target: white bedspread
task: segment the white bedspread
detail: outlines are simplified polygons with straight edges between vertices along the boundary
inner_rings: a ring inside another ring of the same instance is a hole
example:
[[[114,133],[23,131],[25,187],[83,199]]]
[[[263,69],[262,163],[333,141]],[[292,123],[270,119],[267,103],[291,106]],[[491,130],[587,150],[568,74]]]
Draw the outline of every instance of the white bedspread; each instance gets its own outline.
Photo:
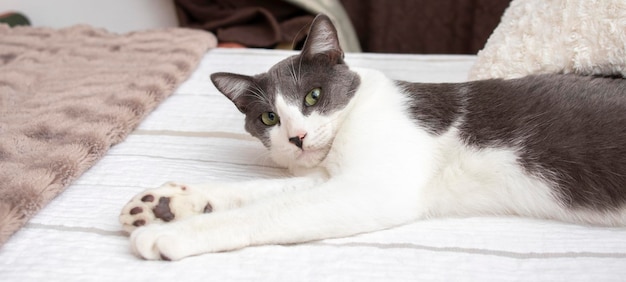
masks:
[[[327,240],[297,245],[252,247],[232,252],[202,255],[176,262],[144,261],[130,254],[128,238],[122,234],[118,219],[119,210],[136,193],[171,180],[192,183],[208,180],[238,180],[285,175],[285,171],[274,166],[267,158],[263,146],[243,131],[243,115],[213,87],[209,79],[209,73],[220,71],[254,74],[264,71],[276,62],[293,53],[285,51],[241,50],[216,50],[209,51],[193,76],[147,118],[127,140],[111,149],[106,156],[38,214],[0,249],[0,281],[325,281],[413,281],[432,280],[465,281],[512,280],[535,281],[626,281],[626,228],[599,228],[520,218],[481,217],[460,219],[448,218],[424,221],[397,228],[349,238]],[[360,54],[347,54],[347,62],[354,66],[380,69],[393,78],[413,81],[434,82],[464,81],[474,56],[439,56]]]

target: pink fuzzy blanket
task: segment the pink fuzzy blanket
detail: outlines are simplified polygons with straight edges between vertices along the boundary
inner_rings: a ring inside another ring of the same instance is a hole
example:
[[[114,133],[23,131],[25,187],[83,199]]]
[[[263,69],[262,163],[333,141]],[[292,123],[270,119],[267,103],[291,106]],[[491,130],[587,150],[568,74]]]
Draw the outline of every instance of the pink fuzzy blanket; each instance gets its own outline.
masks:
[[[128,133],[134,129],[140,121],[190,75],[207,49],[216,46],[215,37],[210,33],[196,30],[178,29],[150,30],[119,35],[86,26],[78,26],[57,30],[44,28],[0,26],[0,246],[31,217],[106,153],[111,146],[122,141]]]

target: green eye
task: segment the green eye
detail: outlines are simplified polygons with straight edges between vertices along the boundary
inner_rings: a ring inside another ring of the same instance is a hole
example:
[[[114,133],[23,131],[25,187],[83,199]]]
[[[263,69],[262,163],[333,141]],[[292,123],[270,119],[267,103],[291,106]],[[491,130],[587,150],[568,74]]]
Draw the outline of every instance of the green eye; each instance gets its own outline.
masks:
[[[315,88],[311,90],[310,90],[306,96],[304,101],[306,106],[313,106],[318,103],[319,100],[321,96],[321,88]]]
[[[268,126],[272,126],[276,125],[279,121],[279,117],[273,112],[264,112],[261,116],[261,120],[264,124]]]

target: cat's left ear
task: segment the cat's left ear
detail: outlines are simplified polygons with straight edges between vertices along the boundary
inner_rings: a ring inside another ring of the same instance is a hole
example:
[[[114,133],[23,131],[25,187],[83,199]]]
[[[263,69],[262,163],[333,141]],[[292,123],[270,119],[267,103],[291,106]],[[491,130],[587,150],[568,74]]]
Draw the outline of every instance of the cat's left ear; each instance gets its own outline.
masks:
[[[302,56],[308,59],[312,59],[317,56],[322,55],[328,57],[333,63],[342,63],[343,61],[344,54],[339,44],[337,31],[329,17],[323,14],[319,14],[315,18],[312,23],[306,40],[302,50]]]
[[[255,83],[252,77],[238,74],[221,72],[219,73],[214,73],[210,76],[213,83],[219,91],[232,101],[241,113],[246,113],[248,106],[252,100],[250,95],[248,95],[250,87]]]

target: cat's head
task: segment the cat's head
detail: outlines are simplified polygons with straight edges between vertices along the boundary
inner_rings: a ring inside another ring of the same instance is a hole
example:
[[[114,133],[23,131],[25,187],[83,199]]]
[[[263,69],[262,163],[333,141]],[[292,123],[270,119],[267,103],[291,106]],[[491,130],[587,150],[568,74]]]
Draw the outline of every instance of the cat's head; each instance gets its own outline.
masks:
[[[300,54],[287,58],[273,66],[268,72],[252,76],[227,73],[213,73],[211,79],[219,91],[231,100],[241,112],[245,114],[245,129],[252,135],[258,138],[270,151],[270,155],[277,163],[289,167],[314,167],[326,158],[349,105],[360,83],[358,75],[350,70],[343,60],[343,52],[340,48],[336,30],[329,18],[324,15],[318,15],[313,21],[306,41]]]

